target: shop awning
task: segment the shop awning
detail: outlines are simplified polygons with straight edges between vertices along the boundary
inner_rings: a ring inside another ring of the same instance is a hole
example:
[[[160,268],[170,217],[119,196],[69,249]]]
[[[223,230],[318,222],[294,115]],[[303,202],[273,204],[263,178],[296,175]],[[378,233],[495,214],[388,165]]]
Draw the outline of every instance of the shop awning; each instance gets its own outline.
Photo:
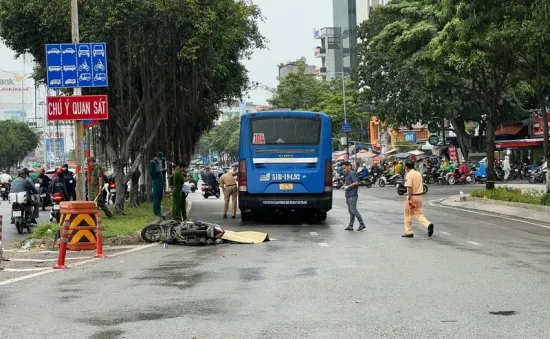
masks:
[[[539,138],[535,139],[520,139],[516,140],[500,141],[495,142],[495,145],[497,149],[510,148],[533,147],[534,147],[538,146],[542,144],[543,140],[542,138]]]
[[[522,125],[501,125],[496,129],[495,134],[495,135],[499,136],[500,135],[516,135],[522,130],[524,126]]]

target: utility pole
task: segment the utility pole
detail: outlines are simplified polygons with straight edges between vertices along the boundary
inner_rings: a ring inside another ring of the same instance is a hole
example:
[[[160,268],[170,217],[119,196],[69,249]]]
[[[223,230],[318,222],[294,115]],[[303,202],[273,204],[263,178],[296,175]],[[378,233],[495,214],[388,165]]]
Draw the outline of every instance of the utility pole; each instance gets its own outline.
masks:
[[[83,147],[83,122],[78,119],[75,123],[75,150],[76,172],[76,181],[77,185],[76,190],[77,200],[86,200],[85,191],[85,179],[83,175],[82,168],[83,164],[85,163]],[[78,0],[71,0],[71,22],[72,42],[76,44],[79,43],[79,31],[78,8]],[[74,88],[74,95],[79,97],[82,93],[81,88]]]
[[[343,62],[342,63],[342,78],[343,98],[343,105],[344,119],[344,123],[347,124],[347,118],[346,99],[346,93],[345,76]],[[346,132],[346,145],[347,149],[346,152],[349,160],[350,155],[349,148],[349,142],[350,144],[349,137],[349,132]]]

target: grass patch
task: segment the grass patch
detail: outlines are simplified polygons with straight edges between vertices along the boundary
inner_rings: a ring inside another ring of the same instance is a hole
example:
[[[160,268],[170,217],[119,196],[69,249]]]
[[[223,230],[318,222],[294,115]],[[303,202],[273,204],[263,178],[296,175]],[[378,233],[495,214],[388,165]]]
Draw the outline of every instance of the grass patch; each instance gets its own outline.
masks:
[[[114,218],[110,220],[104,217],[103,222],[104,231],[103,233],[104,237],[113,237],[121,235],[130,235],[143,228],[150,222],[155,219],[152,208],[152,203],[145,203],[137,208],[130,208],[126,206],[125,210],[126,216],[114,216]],[[53,238],[59,229],[59,225],[50,223],[40,225],[25,239],[39,239],[47,237]],[[162,201],[162,211],[165,212],[171,209],[172,205],[172,201],[171,197],[165,196]],[[109,209],[113,210],[113,205],[108,205]],[[51,229],[51,233],[47,231]]]
[[[539,190],[533,190],[523,191],[520,189],[508,187],[502,187],[489,190],[482,189],[480,190],[474,190],[471,194],[472,197],[503,201],[523,203],[538,205],[550,205],[550,194],[545,193]]]
[[[146,226],[150,222],[156,218],[153,214],[152,203],[145,203],[137,208],[132,208],[126,207],[125,210],[126,216],[115,216],[110,220],[106,218],[103,219],[104,233],[103,232],[105,238],[123,235],[128,235],[132,234]],[[165,212],[171,209],[172,205],[172,199],[165,195],[162,201],[162,211]]]

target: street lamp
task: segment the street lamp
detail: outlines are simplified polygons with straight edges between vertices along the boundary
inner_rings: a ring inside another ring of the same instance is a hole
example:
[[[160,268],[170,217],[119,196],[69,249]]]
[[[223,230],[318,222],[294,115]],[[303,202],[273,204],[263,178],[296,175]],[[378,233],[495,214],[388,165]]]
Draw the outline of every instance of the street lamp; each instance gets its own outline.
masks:
[[[334,76],[339,74],[342,75],[342,80],[343,106],[344,120],[344,124],[347,124],[347,117],[346,96],[346,91],[345,76],[345,72],[341,71],[343,72],[333,72],[332,78],[334,79]],[[346,136],[346,152],[349,160],[349,132],[345,132]]]

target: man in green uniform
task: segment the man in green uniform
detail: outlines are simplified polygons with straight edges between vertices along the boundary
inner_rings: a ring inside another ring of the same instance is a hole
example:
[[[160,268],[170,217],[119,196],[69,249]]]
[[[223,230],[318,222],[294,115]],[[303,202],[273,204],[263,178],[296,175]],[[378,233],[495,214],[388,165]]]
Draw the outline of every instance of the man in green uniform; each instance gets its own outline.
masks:
[[[104,172],[100,165],[97,164],[94,157],[90,157],[86,160],[90,165],[92,169],[91,174],[91,193],[90,198],[96,201],[98,208],[104,211],[105,215],[110,219],[112,218],[112,214],[109,210],[105,203],[102,192],[104,187]]]
[[[174,168],[174,172],[169,181],[169,185],[173,194],[172,219],[182,221],[187,219],[186,212],[186,198],[185,194],[182,189],[187,178],[187,174],[185,173],[186,167],[182,162],[179,166]]]
[[[154,158],[150,162],[148,166],[149,175],[151,176],[152,180],[153,209],[154,215],[158,217],[163,218],[161,211],[161,204],[163,189],[163,181],[164,179],[162,174],[166,169],[162,169],[161,162],[164,158],[164,154],[162,152],[158,152]]]

